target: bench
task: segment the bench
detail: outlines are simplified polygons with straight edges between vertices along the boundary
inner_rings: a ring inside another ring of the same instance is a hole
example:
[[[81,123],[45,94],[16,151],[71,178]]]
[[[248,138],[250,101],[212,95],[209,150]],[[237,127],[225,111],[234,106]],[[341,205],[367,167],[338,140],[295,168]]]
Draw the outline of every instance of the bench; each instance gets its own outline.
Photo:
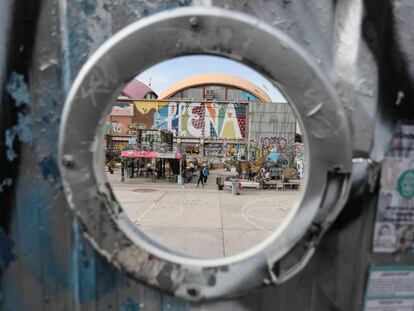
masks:
[[[293,183],[287,182],[289,183],[284,183],[282,184],[283,189],[281,190],[288,190],[286,189],[293,190],[299,190],[300,186],[300,184],[298,183]]]
[[[245,188],[252,188],[258,190],[260,189],[260,183],[256,182],[246,181],[240,181],[240,187],[242,191]]]

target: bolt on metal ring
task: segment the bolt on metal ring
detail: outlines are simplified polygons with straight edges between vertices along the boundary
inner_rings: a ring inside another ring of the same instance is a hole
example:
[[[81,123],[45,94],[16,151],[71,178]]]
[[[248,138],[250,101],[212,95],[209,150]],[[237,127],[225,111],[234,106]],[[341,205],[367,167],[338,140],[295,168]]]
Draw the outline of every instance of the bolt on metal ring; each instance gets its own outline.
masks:
[[[190,25],[191,27],[195,29],[199,27],[200,26],[200,22],[198,17],[194,16],[189,19]]]
[[[62,159],[62,163],[65,167],[69,168],[73,168],[75,164],[75,160],[73,156],[74,155],[66,154],[64,155],[63,155]]]

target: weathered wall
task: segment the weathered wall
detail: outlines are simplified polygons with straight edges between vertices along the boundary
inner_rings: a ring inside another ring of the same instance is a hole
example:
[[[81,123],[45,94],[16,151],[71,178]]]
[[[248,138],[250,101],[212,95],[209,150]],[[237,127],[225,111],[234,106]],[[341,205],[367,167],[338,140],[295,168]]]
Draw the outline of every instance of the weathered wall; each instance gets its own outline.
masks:
[[[413,21],[404,14],[412,5],[410,1],[334,1],[326,0],[308,1],[160,0],[91,1],[87,0],[13,1],[0,1],[0,40],[8,44],[0,48],[0,73],[2,93],[0,105],[0,214],[1,310],[253,310],[360,310],[367,270],[372,263],[392,264],[413,263],[413,255],[376,254],[371,252],[372,233],[374,221],[376,193],[366,188],[359,189],[363,197],[350,201],[330,232],[326,235],[308,266],[301,273],[284,284],[223,301],[194,304],[171,297],[131,279],[98,254],[82,234],[82,229],[71,213],[64,196],[57,161],[57,145],[61,112],[66,94],[81,67],[97,47],[112,34],[130,23],[153,13],[182,6],[197,5],[214,5],[251,14],[283,30],[309,51],[321,67],[328,72],[348,112],[354,131],[354,147],[357,155],[369,156],[380,162],[394,121],[412,116],[413,85],[412,64],[413,40],[403,29],[413,29]],[[371,175],[371,190],[375,188],[375,169]],[[398,91],[405,96],[402,101],[396,101]],[[381,108],[377,116],[377,103]]]
[[[249,106],[248,127],[249,135],[249,139],[259,142],[266,137],[282,137],[290,142],[294,141],[296,132],[296,118],[294,113],[288,103],[256,103]]]

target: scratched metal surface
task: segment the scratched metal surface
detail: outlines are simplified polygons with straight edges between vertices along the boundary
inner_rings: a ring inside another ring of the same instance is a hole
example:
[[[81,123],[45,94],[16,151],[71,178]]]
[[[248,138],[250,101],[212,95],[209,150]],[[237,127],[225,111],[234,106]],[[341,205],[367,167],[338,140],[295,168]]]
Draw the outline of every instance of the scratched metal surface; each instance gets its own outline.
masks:
[[[364,192],[363,196],[349,203],[335,225],[325,237],[308,266],[298,275],[284,284],[223,301],[192,304],[164,294],[132,280],[100,256],[82,235],[82,230],[69,211],[62,189],[57,162],[57,141],[60,116],[65,96],[80,67],[99,45],[113,33],[137,19],[163,10],[192,5],[213,5],[254,15],[285,31],[306,48],[334,82],[350,117],[354,133],[354,148],[356,156],[371,156],[380,161],[385,146],[384,141],[392,128],[393,118],[409,117],[410,109],[405,108],[412,99],[413,67],[413,39],[402,29],[411,29],[412,22],[403,9],[410,7],[410,1],[395,1],[391,11],[387,1],[376,7],[377,1],[341,1],[319,0],[314,1],[216,0],[128,0],[122,1],[55,0],[42,2],[4,1],[0,3],[0,38],[9,40],[8,44],[0,49],[0,74],[2,95],[0,105],[1,162],[0,179],[0,255],[1,283],[0,304],[2,310],[266,310],[360,310],[368,265],[372,263],[413,263],[413,256],[374,255],[370,253],[371,234],[374,216],[375,193]],[[389,82],[393,77],[400,80],[405,96],[397,110],[389,108],[395,101],[400,86]],[[387,62],[398,63],[402,58],[409,66],[407,72],[390,66]],[[376,122],[377,104],[380,104],[380,118]],[[398,33],[393,44],[386,41]],[[390,11],[397,16],[395,25]]]

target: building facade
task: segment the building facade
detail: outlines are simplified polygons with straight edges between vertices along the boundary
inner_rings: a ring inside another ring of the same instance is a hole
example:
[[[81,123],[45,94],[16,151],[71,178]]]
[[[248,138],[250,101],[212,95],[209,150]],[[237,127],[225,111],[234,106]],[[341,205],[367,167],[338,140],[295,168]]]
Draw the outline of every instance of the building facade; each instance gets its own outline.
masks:
[[[128,83],[122,91],[120,95],[114,103],[109,117],[106,123],[105,132],[105,142],[106,148],[114,149],[119,151],[129,144],[134,143],[136,130],[133,125],[139,123],[139,116],[133,103],[133,100],[145,99],[152,100],[156,99],[158,96],[150,87],[139,81],[134,79]]]
[[[270,158],[277,159],[280,155],[285,146],[293,146],[295,142],[295,135],[297,131],[297,121],[294,113],[287,102],[272,102],[266,92],[257,86],[245,80],[234,76],[221,74],[204,74],[183,80],[172,86],[160,95],[159,99],[119,99],[114,103],[109,122],[107,127],[112,131],[112,143],[119,149],[134,148],[137,129],[149,129],[170,130],[174,136],[174,150],[186,155],[187,159],[195,158],[199,160],[219,163],[230,157],[234,157],[242,160],[253,160],[257,162],[258,167]]]

